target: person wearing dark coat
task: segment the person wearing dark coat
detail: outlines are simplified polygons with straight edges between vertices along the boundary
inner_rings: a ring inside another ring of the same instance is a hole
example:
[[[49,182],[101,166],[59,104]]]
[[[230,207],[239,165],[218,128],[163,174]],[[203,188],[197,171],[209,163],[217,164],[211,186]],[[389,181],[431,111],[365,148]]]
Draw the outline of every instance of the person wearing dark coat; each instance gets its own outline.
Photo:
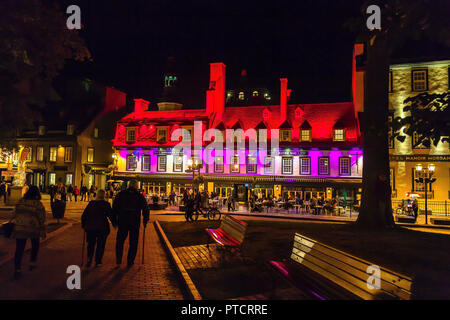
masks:
[[[136,257],[139,237],[139,232],[141,220],[141,214],[143,217],[144,229],[149,219],[149,211],[146,199],[142,195],[138,190],[138,182],[135,180],[131,180],[129,184],[129,188],[118,193],[115,198],[113,204],[113,218],[114,224],[118,226],[116,242],[116,262],[118,266],[122,263],[123,246],[126,239],[129,235],[129,246],[127,260],[128,267],[132,266]]]
[[[98,190],[96,199],[89,202],[84,211],[81,218],[82,226],[86,233],[87,245],[87,254],[88,256],[87,267],[91,267],[91,265],[95,250],[95,259],[96,267],[102,266],[102,260],[107,238],[110,232],[108,218],[114,225],[111,205],[105,199],[105,190]]]

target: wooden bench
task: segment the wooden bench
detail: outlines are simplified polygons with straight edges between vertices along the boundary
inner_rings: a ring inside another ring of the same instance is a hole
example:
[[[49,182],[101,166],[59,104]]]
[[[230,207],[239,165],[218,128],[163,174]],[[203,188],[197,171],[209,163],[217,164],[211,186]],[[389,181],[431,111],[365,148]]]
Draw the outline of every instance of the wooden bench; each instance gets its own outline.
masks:
[[[430,217],[430,222],[435,225],[450,225],[450,218],[438,217],[439,218],[433,217],[431,219]]]
[[[417,220],[415,216],[401,215],[394,214],[394,219],[396,222],[403,223],[416,223],[416,219]]]
[[[205,230],[208,235],[208,239],[207,246],[209,249],[209,244],[211,239],[221,247],[225,249],[236,249],[241,251],[244,239],[247,226],[247,223],[237,219],[228,214],[224,214],[219,228],[215,229],[206,228]]]
[[[369,288],[368,281],[370,277],[374,277],[373,273],[368,273],[368,267],[374,264],[296,233],[290,259],[280,262],[270,260],[269,265],[293,285],[300,289],[312,299],[328,300],[339,299],[362,299],[366,300],[381,299],[395,299],[410,300],[412,279],[380,266],[380,288]]]

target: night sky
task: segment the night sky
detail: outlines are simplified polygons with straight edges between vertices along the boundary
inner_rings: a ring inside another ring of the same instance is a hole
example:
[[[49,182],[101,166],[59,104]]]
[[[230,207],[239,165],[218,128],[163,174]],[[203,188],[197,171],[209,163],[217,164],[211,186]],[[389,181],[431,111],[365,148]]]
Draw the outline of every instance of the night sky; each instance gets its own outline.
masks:
[[[81,7],[83,28],[82,34],[94,58],[94,62],[84,67],[69,65],[64,72],[71,74],[81,73],[88,74],[94,79],[127,92],[132,97],[142,97],[154,102],[160,97],[167,58],[173,55],[176,59],[182,99],[187,108],[204,108],[205,94],[209,80],[209,62],[224,62],[227,67],[227,87],[237,83],[242,69],[246,69],[250,81],[266,84],[276,99],[279,89],[279,78],[287,76],[289,80],[288,87],[292,89],[292,103],[342,102],[351,100],[351,63],[353,44],[356,36],[342,25],[350,17],[361,15],[360,7],[363,1],[342,0],[262,1],[191,1],[131,0],[127,1],[81,0],[62,0],[60,5],[77,4]]]

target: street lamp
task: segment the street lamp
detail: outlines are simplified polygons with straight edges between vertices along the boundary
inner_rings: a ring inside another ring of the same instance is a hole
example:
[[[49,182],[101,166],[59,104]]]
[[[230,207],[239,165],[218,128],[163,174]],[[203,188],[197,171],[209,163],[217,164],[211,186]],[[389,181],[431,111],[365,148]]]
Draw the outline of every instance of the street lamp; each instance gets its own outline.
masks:
[[[427,205],[427,193],[428,185],[430,185],[436,181],[436,178],[432,178],[432,176],[435,170],[435,166],[434,164],[430,164],[429,163],[427,172],[425,173],[425,177],[420,177],[415,179],[416,184],[417,183],[422,183],[424,184],[425,192],[425,223],[426,225],[428,220],[427,217],[427,212],[428,214]],[[416,167],[416,171],[420,172],[424,169],[423,168],[421,164],[417,164]]]
[[[192,172],[193,174],[193,186],[195,186],[195,174],[198,170],[198,174],[200,177],[200,171],[202,167],[202,165],[201,163],[197,163],[197,160],[193,161],[192,159],[189,159],[188,164],[188,168],[184,171],[188,173]]]

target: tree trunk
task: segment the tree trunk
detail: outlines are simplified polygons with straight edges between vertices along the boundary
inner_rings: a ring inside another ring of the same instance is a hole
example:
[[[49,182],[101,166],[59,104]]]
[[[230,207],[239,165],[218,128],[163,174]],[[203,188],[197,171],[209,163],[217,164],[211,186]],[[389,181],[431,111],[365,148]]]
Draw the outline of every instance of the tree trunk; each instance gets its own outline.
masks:
[[[391,202],[390,175],[388,143],[388,87],[389,63],[388,52],[385,40],[377,37],[372,44],[368,43],[367,50],[366,77],[363,128],[363,136],[364,140],[363,147],[364,151],[363,166],[363,191],[360,212],[357,220],[357,224],[364,227],[378,228],[390,226],[394,225]]]

